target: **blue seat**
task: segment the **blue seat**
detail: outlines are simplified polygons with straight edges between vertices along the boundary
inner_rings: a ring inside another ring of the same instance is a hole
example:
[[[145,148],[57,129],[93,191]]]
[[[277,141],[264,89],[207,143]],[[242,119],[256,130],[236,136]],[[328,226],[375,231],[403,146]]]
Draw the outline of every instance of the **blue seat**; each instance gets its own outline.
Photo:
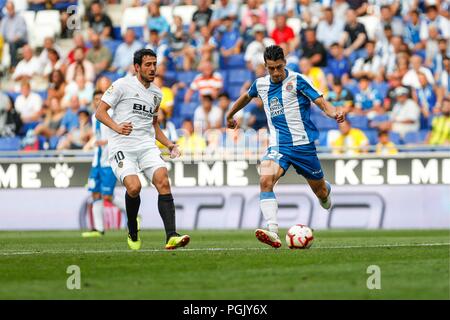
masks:
[[[391,132],[393,131],[389,132],[389,136],[391,143],[392,141],[395,145],[399,145],[403,144],[403,142],[399,134],[395,132]]]
[[[338,126],[335,120],[328,117],[322,114],[317,114],[313,113],[312,115],[311,113],[311,119],[316,126],[319,130],[325,130],[338,129]]]
[[[244,69],[237,69],[235,70],[230,70],[229,73],[229,77],[227,83],[230,84],[239,84],[241,85],[248,81],[252,81],[252,73],[250,70]]]
[[[176,95],[175,96],[175,101],[176,105],[177,103],[181,103],[185,100],[184,99],[187,89],[185,88],[179,88],[177,91]]]
[[[176,83],[177,79],[177,72],[175,71],[171,71],[169,70],[165,72],[164,77],[164,83],[165,85],[170,87],[174,84]]]
[[[113,27],[112,32],[112,36],[115,40],[119,40],[122,41],[123,39],[121,33],[121,27],[119,26],[115,27]]]
[[[46,100],[48,96],[48,91],[46,90],[42,90],[44,91],[39,91],[37,92],[40,96],[42,99],[42,100]]]
[[[16,151],[21,149],[21,139],[18,137],[6,137],[4,138],[0,138],[0,151]]]
[[[98,77],[103,76],[104,76],[111,80],[111,82],[113,82],[122,77],[122,74],[116,72],[104,71],[105,72],[101,72]]]
[[[226,89],[231,99],[234,100],[240,97],[240,91],[242,86],[239,84],[237,85],[229,85]]]
[[[71,6],[77,6],[77,2],[76,0],[74,1],[63,1],[56,3],[53,4],[53,8],[51,9],[62,11],[67,11],[67,9]]]
[[[421,131],[416,131],[418,132],[408,132],[403,139],[405,144],[419,144],[423,142],[424,140],[423,134],[421,134]]]
[[[197,75],[197,73],[193,71],[188,71],[184,72],[179,72],[177,75],[177,80],[178,82],[182,82],[189,86]]]
[[[192,102],[190,103],[186,103],[181,106],[181,111],[180,115],[183,119],[186,118],[193,118],[195,111],[199,105],[197,104],[199,103]]]
[[[107,40],[103,42],[103,45],[111,52],[112,56],[113,58],[115,54],[119,45],[123,42],[119,40]]]
[[[229,71],[227,70],[222,69],[218,70],[218,72],[222,77],[223,82],[224,84],[228,83],[229,73]]]
[[[221,57],[221,60],[222,58],[224,68],[222,69],[242,69],[246,68],[246,64],[244,59],[244,55],[242,54],[235,54],[237,55],[232,55],[228,57]]]
[[[357,115],[350,115],[346,118],[351,122],[352,127],[364,130],[369,128],[367,116]]]
[[[128,29],[132,29],[135,33],[135,36],[137,40],[144,40],[144,27],[140,26],[137,26],[133,27],[128,27]]]
[[[369,141],[369,144],[372,145],[376,145],[378,142],[378,134],[377,130],[364,130],[364,133]]]
[[[14,101],[15,103],[15,101],[20,94],[21,93],[17,92],[10,91],[5,93]]]

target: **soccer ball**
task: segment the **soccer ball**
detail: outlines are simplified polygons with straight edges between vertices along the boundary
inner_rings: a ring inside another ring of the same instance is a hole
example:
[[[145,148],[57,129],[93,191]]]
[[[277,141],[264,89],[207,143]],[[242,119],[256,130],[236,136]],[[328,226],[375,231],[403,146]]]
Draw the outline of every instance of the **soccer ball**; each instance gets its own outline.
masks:
[[[289,228],[286,235],[286,243],[290,249],[305,249],[309,248],[312,244],[314,239],[312,230],[307,226],[301,224],[297,224]]]

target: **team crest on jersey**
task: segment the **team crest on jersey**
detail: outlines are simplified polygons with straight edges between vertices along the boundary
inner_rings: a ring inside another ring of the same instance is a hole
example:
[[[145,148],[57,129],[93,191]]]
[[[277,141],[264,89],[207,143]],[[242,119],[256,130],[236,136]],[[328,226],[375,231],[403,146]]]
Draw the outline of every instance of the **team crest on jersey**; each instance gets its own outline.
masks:
[[[292,82],[289,82],[288,84],[287,82],[286,89],[288,92],[292,91],[294,87]]]
[[[269,106],[271,117],[275,117],[284,113],[283,107],[277,97],[274,97],[270,100],[269,105]]]

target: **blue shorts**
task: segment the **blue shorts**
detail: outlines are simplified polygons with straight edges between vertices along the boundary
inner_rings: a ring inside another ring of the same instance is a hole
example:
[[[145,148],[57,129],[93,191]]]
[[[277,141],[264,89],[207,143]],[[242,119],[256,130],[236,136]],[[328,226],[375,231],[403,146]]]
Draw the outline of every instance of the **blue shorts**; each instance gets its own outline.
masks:
[[[321,180],[324,176],[314,143],[296,146],[279,146],[269,147],[266,154],[262,159],[262,161],[266,160],[270,160],[274,161],[283,168],[285,174],[291,165],[295,168],[297,173],[303,176],[307,179],[316,180]]]
[[[112,167],[92,167],[90,172],[88,184],[90,192],[96,193],[100,193],[103,195],[113,195],[114,190],[117,180],[111,168]]]

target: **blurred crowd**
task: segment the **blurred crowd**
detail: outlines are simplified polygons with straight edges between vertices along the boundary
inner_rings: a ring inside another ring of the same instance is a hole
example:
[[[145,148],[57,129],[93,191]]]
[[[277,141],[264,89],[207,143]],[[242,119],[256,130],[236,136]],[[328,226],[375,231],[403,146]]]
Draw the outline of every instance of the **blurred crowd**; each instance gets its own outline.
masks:
[[[240,94],[246,91],[256,78],[265,75],[263,48],[273,44],[281,45],[285,53],[288,69],[305,74],[333,106],[344,108],[349,120],[340,125],[325,117],[314,105],[310,116],[321,132],[317,145],[331,147],[336,154],[355,154],[367,152],[372,145],[378,154],[396,154],[399,146],[413,144],[450,145],[450,40],[450,0],[254,0],[244,1],[222,0],[173,1],[155,0],[134,0],[123,3],[116,1],[84,1],[86,9],[81,30],[68,27],[72,16],[66,9],[71,5],[79,5],[77,0],[0,0],[0,59],[7,50],[10,64],[3,68],[0,92],[0,149],[8,149],[7,143],[20,140],[20,144],[11,147],[27,150],[52,149],[90,149],[94,138],[91,120],[96,101],[115,79],[134,75],[132,52],[144,47],[153,49],[158,55],[158,76],[154,83],[162,89],[163,95],[158,121],[170,139],[179,143],[184,150],[205,152],[242,149],[253,154],[267,147],[267,123],[262,103],[258,98],[236,116],[242,130],[230,131],[225,129],[225,113]],[[61,34],[56,37],[46,37],[41,47],[32,48],[22,11],[60,10]],[[108,12],[116,5],[122,5],[124,22],[130,7],[148,11],[146,25],[115,26]],[[59,44],[62,39],[71,39],[72,47],[64,51]],[[45,83],[44,88],[36,89],[35,83]]]

